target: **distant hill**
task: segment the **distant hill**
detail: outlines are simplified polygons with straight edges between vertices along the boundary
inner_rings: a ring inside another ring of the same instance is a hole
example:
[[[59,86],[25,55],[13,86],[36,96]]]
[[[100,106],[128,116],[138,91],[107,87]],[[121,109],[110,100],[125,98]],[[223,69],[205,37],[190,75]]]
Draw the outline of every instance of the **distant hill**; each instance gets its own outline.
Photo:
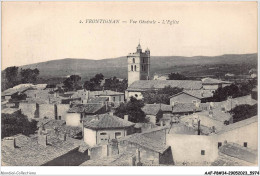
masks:
[[[83,78],[89,78],[93,76],[97,73],[103,73],[104,76],[107,77],[115,76],[121,78],[127,78],[127,57],[119,57],[115,58],[99,60],[79,59],[69,58],[44,62],[33,64],[21,66],[22,69],[29,68],[38,68],[40,71],[40,76],[45,78],[56,77],[65,77],[69,75],[76,74],[80,75]],[[257,68],[257,54],[226,54],[228,55],[216,56],[196,56],[192,57],[172,56],[151,56],[151,74],[158,73],[180,72],[188,75],[195,73],[193,71],[200,72],[201,68],[205,66],[204,70],[209,70],[211,66],[215,65],[237,65],[238,67],[245,68],[244,65],[248,68],[252,67]],[[228,71],[228,66],[226,69],[225,71]],[[241,71],[239,68],[237,71]],[[196,65],[196,69],[194,69]]]

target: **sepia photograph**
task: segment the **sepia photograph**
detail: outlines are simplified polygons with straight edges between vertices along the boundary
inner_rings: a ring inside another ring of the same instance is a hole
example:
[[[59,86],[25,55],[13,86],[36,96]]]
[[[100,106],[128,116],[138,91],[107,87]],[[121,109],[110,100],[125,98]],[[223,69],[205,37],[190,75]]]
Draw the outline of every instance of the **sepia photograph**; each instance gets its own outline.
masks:
[[[6,166],[67,166],[61,168],[68,169],[72,166],[84,166],[79,168],[85,169],[94,166],[115,166],[115,170],[121,166],[131,166],[130,170],[136,166],[150,166],[146,170],[168,166],[174,176],[174,169],[182,166],[184,174],[191,165],[198,169],[202,166],[212,166],[206,171],[199,174],[212,175],[220,174],[251,175],[259,175],[259,170],[253,167],[249,170],[238,173],[238,168],[226,173],[224,167],[221,171],[216,166],[258,166],[258,12],[258,2],[254,1],[172,2],[140,1],[132,2],[110,1],[77,2],[65,1],[23,1],[3,1],[1,5],[1,116],[1,174],[12,175]],[[36,172],[30,171],[28,167],[26,173],[19,171],[23,175],[36,175]]]

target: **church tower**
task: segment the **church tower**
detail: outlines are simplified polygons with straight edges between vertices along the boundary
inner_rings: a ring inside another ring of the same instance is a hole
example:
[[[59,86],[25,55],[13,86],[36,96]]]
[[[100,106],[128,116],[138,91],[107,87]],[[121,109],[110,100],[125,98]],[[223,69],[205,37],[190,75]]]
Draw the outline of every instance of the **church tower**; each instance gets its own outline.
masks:
[[[150,50],[147,48],[144,53],[142,50],[140,43],[139,43],[137,47],[137,49],[135,53],[129,53],[127,57],[128,67],[128,86],[129,86],[134,82],[140,80],[149,80],[150,78]]]

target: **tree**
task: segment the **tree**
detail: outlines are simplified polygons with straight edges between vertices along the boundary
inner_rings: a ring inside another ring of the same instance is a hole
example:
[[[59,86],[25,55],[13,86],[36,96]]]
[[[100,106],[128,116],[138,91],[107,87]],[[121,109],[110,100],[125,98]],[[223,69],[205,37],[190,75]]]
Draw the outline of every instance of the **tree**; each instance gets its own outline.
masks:
[[[239,105],[234,108],[230,111],[228,112],[232,114],[233,120],[234,123],[240,121],[257,115],[257,104],[250,106],[252,105],[243,104],[245,105]]]
[[[157,91],[155,90],[147,91],[142,93],[144,98],[144,102],[148,104],[160,103],[169,104],[170,104],[170,96],[171,96],[180,92],[184,89],[176,87],[165,86],[164,88]]]
[[[171,73],[168,75],[170,81],[171,80],[186,80],[189,79],[185,76],[178,73]]]
[[[18,73],[18,67],[12,66],[14,67],[8,67],[4,70],[3,74],[3,78],[4,82],[2,83],[4,83],[3,88],[4,90],[9,88],[13,87],[18,84],[18,79],[17,81]]]
[[[21,74],[21,82],[24,83],[35,83],[37,80],[37,78],[39,74],[39,70],[37,68],[33,69],[27,68],[29,69],[21,69],[20,76]]]
[[[102,90],[101,85],[100,87],[101,82],[104,78],[103,74],[101,72],[100,74],[96,74],[95,77],[91,78],[90,80],[85,82],[84,84],[84,88],[91,91],[98,90]]]
[[[114,77],[112,78],[106,79],[104,85],[103,85],[105,90],[109,90],[123,92],[127,89],[127,80],[125,79],[121,81],[118,78]]]
[[[81,79],[82,78],[78,75],[71,75],[70,77],[66,79],[63,83],[64,83],[64,87],[68,90],[71,91],[76,90],[81,88],[80,84],[79,86],[79,82]]]
[[[145,117],[146,116],[144,112],[143,112],[141,108],[145,105],[144,104],[142,100],[137,100],[136,98],[132,97],[130,97],[130,101],[129,102],[120,104],[120,106],[119,107],[115,109],[115,115],[121,118],[124,118],[124,115],[128,115],[129,117],[128,116],[129,121],[136,123],[143,123],[147,122],[147,121]]]
[[[2,138],[15,135],[21,133],[28,136],[28,135],[33,134],[34,134],[37,129],[37,122],[34,120],[29,121],[27,117],[24,115],[20,113],[10,114],[4,114],[2,113],[1,123],[1,127],[2,131],[1,132],[1,138]]]

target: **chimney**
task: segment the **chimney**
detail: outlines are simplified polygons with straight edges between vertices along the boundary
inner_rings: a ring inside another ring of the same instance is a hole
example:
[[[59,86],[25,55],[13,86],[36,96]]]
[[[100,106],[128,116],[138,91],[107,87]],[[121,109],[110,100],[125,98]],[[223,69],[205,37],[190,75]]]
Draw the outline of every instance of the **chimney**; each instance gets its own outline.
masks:
[[[124,120],[127,121],[128,121],[128,115],[124,115]]]
[[[200,120],[198,120],[198,135],[200,135]]]
[[[11,137],[7,138],[5,138],[3,144],[8,147],[12,149],[15,149],[16,147],[16,139]]]
[[[212,117],[213,117],[213,111],[211,109],[209,112],[209,116]]]
[[[113,112],[109,112],[109,115],[113,116],[114,115]]]
[[[65,141],[66,141],[67,137],[67,134],[65,133],[60,136],[60,140]]]
[[[38,144],[40,145],[47,146],[47,135],[45,134],[38,134]]]
[[[138,149],[136,149],[136,166],[141,166],[142,164],[140,160],[140,150]]]
[[[160,124],[160,126],[163,126],[163,121],[161,119]]]

